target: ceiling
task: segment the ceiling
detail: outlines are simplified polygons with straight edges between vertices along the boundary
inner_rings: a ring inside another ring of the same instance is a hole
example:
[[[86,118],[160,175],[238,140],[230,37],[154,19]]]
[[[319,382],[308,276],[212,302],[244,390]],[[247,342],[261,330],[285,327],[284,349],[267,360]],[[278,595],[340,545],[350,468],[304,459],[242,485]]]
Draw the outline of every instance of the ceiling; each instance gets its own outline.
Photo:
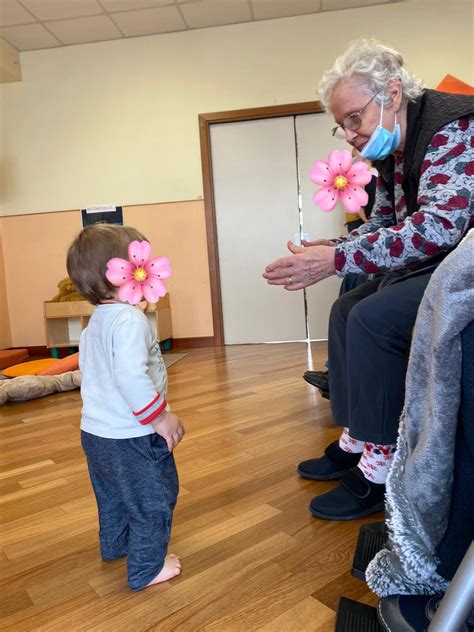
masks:
[[[404,0],[0,0],[0,36],[19,51],[43,49],[78,44],[196,29],[337,10],[342,10],[398,2]]]

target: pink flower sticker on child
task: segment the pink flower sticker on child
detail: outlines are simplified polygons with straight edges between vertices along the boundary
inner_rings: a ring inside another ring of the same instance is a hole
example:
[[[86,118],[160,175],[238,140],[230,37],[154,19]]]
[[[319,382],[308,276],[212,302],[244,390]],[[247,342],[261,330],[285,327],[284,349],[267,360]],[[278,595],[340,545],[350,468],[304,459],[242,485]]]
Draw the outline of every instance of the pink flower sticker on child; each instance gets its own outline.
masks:
[[[351,153],[346,150],[334,150],[329,154],[328,161],[318,161],[314,163],[311,173],[311,180],[322,187],[313,194],[313,202],[326,212],[332,211],[339,200],[350,213],[356,213],[368,203],[368,194],[362,187],[371,181],[372,175],[366,163],[358,160],[353,163]]]
[[[157,302],[159,298],[166,295],[167,290],[162,280],[167,278],[173,273],[167,257],[156,257],[151,259],[151,245],[146,241],[134,241],[129,244],[128,251],[129,261],[118,257],[108,260],[107,265],[106,278],[114,285],[119,287],[118,296],[121,301],[136,305],[144,298],[151,303]]]

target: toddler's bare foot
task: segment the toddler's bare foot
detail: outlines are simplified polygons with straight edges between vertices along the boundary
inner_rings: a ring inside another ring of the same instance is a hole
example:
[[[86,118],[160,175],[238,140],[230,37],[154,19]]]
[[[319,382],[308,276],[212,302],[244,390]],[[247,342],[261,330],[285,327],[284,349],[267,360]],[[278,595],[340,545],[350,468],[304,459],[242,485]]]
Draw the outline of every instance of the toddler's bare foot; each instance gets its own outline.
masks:
[[[153,585],[170,580],[181,573],[181,564],[180,560],[177,556],[173,554],[168,554],[165,558],[164,566],[160,572],[148,585],[149,586]]]

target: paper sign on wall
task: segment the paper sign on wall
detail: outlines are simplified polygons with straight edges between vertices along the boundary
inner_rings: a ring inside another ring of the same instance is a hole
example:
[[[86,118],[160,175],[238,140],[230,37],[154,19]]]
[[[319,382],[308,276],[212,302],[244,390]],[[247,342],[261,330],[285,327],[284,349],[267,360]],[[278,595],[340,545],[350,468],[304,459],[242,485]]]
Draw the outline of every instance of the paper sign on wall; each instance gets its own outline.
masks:
[[[119,225],[123,225],[123,220],[122,207],[113,205],[101,205],[86,208],[81,210],[83,227],[93,224],[99,223],[103,223]]]

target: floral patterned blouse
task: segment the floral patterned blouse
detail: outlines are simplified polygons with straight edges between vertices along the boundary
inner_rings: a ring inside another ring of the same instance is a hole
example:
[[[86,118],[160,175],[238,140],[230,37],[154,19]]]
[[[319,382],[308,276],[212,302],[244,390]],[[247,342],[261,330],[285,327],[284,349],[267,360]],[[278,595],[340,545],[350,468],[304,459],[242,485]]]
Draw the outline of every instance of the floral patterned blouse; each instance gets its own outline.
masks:
[[[354,231],[337,239],[335,261],[337,275],[343,277],[350,273],[375,273],[392,271],[433,256],[457,244],[474,221],[474,117],[464,117],[453,121],[443,127],[433,136],[421,168],[418,195],[419,210],[408,217],[402,184],[403,170],[403,156],[395,159],[394,188],[395,205],[391,201],[380,177],[377,183],[376,199],[370,220]]]

